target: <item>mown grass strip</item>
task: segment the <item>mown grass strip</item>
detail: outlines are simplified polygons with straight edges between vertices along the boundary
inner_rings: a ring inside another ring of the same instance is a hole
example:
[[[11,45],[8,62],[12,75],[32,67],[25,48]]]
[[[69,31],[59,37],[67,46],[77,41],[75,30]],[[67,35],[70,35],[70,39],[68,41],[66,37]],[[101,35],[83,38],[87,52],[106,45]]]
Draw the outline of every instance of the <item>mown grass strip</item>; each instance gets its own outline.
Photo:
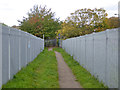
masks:
[[[29,63],[27,67],[23,68],[15,75],[13,79],[8,82],[7,84],[3,85],[3,88],[59,88],[58,76],[57,61],[55,55],[56,54],[52,51],[49,51],[46,49],[38,55],[35,59],[35,60],[30,63]]]
[[[79,83],[80,81],[80,85],[81,84],[83,88],[108,88],[105,86],[101,83],[93,76],[84,68],[81,66],[80,65],[78,62],[73,59],[73,57],[72,57],[61,48],[55,48],[52,50],[60,52],[62,55],[65,61],[71,69],[76,78]]]

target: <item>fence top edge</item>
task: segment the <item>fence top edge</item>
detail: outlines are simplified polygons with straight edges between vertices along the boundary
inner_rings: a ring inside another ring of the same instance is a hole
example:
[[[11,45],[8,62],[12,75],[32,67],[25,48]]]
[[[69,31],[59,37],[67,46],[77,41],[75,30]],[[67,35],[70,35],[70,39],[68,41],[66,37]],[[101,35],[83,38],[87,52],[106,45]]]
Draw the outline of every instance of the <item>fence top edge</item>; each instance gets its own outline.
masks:
[[[37,37],[27,32],[23,31],[19,29],[14,28],[7,26],[3,26],[5,25],[0,24],[0,29],[1,27],[0,32],[1,34],[3,30],[2,31],[3,27],[4,27],[10,30],[11,31],[9,32],[7,33],[10,34],[12,33],[9,33],[12,32],[13,33],[12,31],[15,31],[14,34],[12,34],[13,35],[19,35],[23,33],[27,35],[25,36],[32,36],[29,38],[42,39],[42,38]],[[18,33],[19,34],[15,34],[17,31]]]
[[[87,34],[82,36],[74,37],[66,39],[64,40],[68,40],[80,38],[90,37],[96,35],[94,36],[98,35],[107,34],[107,33],[118,32],[119,30],[119,28],[114,28],[112,29],[106,29],[105,31],[94,33],[96,32],[90,33],[92,34]]]

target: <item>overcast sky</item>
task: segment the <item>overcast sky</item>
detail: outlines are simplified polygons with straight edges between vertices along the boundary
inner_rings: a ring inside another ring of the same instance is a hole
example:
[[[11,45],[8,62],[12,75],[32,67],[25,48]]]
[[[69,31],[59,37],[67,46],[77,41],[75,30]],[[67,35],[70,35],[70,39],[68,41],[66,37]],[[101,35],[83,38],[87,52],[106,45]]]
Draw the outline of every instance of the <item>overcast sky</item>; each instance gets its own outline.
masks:
[[[48,9],[49,8],[52,8],[52,11],[55,12],[57,18],[60,18],[60,20],[63,20],[67,18],[70,14],[71,13],[78,9],[85,8],[103,8],[107,11],[108,15],[108,17],[115,16],[114,14],[118,13],[118,1],[120,0],[0,0],[0,22],[4,23],[10,26],[17,25],[18,25],[20,24],[16,21],[18,20],[22,20],[23,16],[27,17],[27,13],[30,9],[31,8],[35,5],[37,4],[38,5],[42,5],[42,6],[46,5]]]

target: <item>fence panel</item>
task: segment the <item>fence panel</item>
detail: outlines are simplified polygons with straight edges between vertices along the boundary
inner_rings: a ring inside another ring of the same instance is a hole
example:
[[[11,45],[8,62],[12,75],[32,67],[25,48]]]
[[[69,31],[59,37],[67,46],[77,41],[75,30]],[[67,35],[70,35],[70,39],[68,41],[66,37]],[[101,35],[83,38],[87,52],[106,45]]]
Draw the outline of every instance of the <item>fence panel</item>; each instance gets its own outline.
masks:
[[[24,67],[26,63],[26,60],[25,62],[26,59],[26,55],[25,57],[26,53],[26,48],[25,35],[23,31],[21,31],[21,66]]]
[[[2,44],[1,42],[2,46],[2,68],[4,68],[4,70],[2,70],[2,76],[5,76],[3,77],[2,78],[2,82],[5,83],[9,80],[9,62],[8,64],[9,60],[9,56],[8,58],[9,54],[9,28],[4,26],[2,26],[3,30],[2,31]]]
[[[28,47],[30,50],[30,63],[32,60],[32,38],[31,37],[33,36],[29,35],[29,43]]]
[[[2,85],[3,84],[7,83],[8,80],[12,79],[15,74],[23,67],[24,67],[30,62],[35,59],[36,56],[42,51],[43,51],[44,47],[44,40],[40,38],[38,38],[28,33],[14,28],[9,28],[11,27],[4,26],[0,24],[0,89]]]
[[[27,34],[27,63],[31,62],[30,61],[30,36],[31,35]]]
[[[119,49],[118,42],[118,28],[115,28],[115,29],[103,31],[103,32],[94,33],[87,35],[74,38],[67,39],[62,41],[62,48],[66,50],[71,56],[73,56],[76,61],[85,68],[93,75],[98,78],[100,82],[102,82],[106,85],[111,88],[118,88],[118,47]]]
[[[81,58],[80,54],[81,56],[81,47],[80,36],[77,41],[78,42],[77,45],[78,50],[77,48],[78,52],[77,56],[78,58],[78,62],[80,65],[80,59],[81,61],[80,57]]]
[[[105,80],[106,66],[106,32],[99,32],[101,33],[96,33],[94,36],[94,67],[97,67],[95,68],[94,69],[95,76],[99,78],[99,80],[104,82],[105,84]]]
[[[91,35],[87,35],[86,38],[86,67],[89,72],[90,70],[90,72],[93,76],[94,71],[92,70],[94,70],[93,65],[94,67],[94,63],[93,52],[94,54],[93,49],[94,51],[93,46],[93,34],[89,34]]]
[[[85,36],[82,36],[81,41],[81,58],[82,62],[81,60],[81,65],[85,68],[86,67],[85,62],[86,62],[85,59]]]
[[[71,46],[72,52],[72,57],[74,54],[74,38],[72,38],[72,48]]]
[[[106,81],[107,85],[111,88],[119,87],[118,86],[118,40],[117,42],[118,38],[118,30],[116,29],[114,30],[108,30],[107,33],[108,40],[107,41],[107,68],[106,79],[107,77]]]
[[[19,53],[19,57],[18,55],[19,59],[19,69],[20,71],[22,66],[21,65],[21,31],[19,29],[19,31],[18,38],[19,36],[18,40],[19,48],[18,46]]]
[[[2,25],[0,23],[0,87],[2,87],[2,80],[3,82],[2,77]]]
[[[78,45],[79,41],[79,37],[77,37],[76,40],[76,59],[78,63],[79,61],[79,43]]]
[[[82,37],[80,35],[79,42],[79,53],[80,51],[79,58],[79,63],[82,67],[82,52],[81,45],[82,47],[81,39]]]

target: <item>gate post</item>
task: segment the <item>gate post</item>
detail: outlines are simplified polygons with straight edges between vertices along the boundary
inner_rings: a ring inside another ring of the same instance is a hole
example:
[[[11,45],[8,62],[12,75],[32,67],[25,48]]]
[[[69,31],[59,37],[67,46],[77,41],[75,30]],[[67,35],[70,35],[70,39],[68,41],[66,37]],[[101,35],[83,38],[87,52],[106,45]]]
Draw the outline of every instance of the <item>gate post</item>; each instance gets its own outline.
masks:
[[[58,47],[60,47],[60,34],[58,34]]]
[[[43,46],[42,50],[44,50],[44,43],[45,45],[44,38],[44,33],[43,35]]]

